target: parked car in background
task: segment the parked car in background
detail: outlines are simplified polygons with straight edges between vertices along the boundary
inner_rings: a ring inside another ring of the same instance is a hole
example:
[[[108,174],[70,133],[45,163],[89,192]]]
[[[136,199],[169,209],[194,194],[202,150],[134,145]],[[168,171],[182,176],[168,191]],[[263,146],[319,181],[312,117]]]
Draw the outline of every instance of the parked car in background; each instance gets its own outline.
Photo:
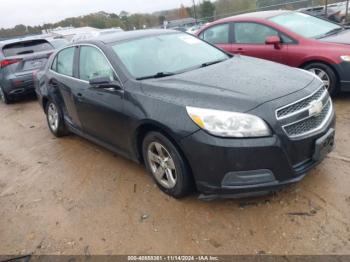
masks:
[[[339,91],[350,91],[350,30],[337,24],[312,16],[303,13],[291,11],[266,11],[240,15],[216,21],[200,30],[197,34],[200,38],[223,49],[232,54],[239,54],[256,57],[304,69],[316,74],[321,79],[331,95],[335,95]]]
[[[123,29],[119,28],[111,28],[109,29],[102,29],[98,31],[90,32],[83,33],[77,34],[72,38],[71,42],[73,43],[85,40],[89,40],[99,36],[110,34],[119,33],[124,31]]]
[[[301,180],[309,170],[322,161],[333,148],[335,119],[332,102],[323,82],[315,76],[305,71],[254,58],[231,55],[191,35],[171,30],[142,30],[102,36],[92,41],[85,41],[66,47],[51,57],[47,65],[43,83],[36,91],[41,105],[46,115],[48,127],[53,134],[58,137],[65,135],[70,131],[145,165],[161,190],[174,197],[182,197],[196,189],[208,196],[219,194],[241,196],[263,194]]]
[[[333,8],[334,11],[335,9],[335,13],[331,16],[331,19],[335,21],[344,25],[350,22],[350,9],[349,10],[347,15],[347,7],[346,2],[342,2],[344,3],[340,3]],[[348,8],[350,8],[350,7],[350,3],[349,2]]]
[[[52,39],[48,39],[50,43],[55,49],[59,49],[69,44],[69,41],[63,38],[56,38]]]
[[[0,42],[0,97],[1,101],[7,104],[11,102],[16,96],[30,93],[34,93],[33,76],[33,72],[45,65],[49,57],[54,51],[54,47],[48,40],[44,39],[29,38],[27,39],[18,39],[8,40]]]
[[[202,24],[198,24],[196,25],[195,25],[187,29],[186,32],[190,34],[195,35],[198,30],[204,25]]]
[[[298,11],[301,12],[314,16],[321,18],[330,20],[338,22],[335,17],[339,12],[339,9],[337,4],[332,4],[334,5],[328,5],[327,10],[326,11],[325,5],[299,9]]]

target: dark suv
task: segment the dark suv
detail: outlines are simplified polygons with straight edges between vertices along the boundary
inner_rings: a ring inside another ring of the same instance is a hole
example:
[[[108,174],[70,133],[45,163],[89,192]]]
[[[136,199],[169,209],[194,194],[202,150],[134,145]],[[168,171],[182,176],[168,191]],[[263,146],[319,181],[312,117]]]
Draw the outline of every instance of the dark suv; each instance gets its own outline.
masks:
[[[34,93],[33,76],[33,72],[45,65],[47,60],[54,50],[54,48],[46,39],[14,39],[0,42],[0,99],[7,104],[11,102],[15,96],[30,93]]]

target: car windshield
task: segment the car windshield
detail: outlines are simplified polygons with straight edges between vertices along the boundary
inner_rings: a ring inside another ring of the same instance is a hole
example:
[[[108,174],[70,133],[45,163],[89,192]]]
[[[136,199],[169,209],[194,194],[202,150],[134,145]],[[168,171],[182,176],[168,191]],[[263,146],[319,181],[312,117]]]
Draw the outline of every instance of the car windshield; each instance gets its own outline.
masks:
[[[269,19],[279,25],[284,27],[295,33],[307,38],[319,38],[324,37],[335,32],[342,30],[342,27],[336,24],[302,13],[295,12],[293,13],[289,13],[277,16],[276,16]]]
[[[115,44],[112,47],[115,52],[121,60],[131,75],[137,79],[158,77],[162,77],[184,72],[193,69],[206,66],[223,61],[229,58],[227,54],[216,48],[193,36],[181,33],[173,33],[147,37],[131,40]]]

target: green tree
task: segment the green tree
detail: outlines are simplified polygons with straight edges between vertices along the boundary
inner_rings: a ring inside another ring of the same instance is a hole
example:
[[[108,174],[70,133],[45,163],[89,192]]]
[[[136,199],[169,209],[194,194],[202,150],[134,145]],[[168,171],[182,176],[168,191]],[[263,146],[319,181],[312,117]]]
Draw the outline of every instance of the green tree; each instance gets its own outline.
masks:
[[[205,0],[200,4],[199,9],[201,18],[204,18],[206,20],[212,21],[214,17],[215,7],[215,5],[209,0]]]

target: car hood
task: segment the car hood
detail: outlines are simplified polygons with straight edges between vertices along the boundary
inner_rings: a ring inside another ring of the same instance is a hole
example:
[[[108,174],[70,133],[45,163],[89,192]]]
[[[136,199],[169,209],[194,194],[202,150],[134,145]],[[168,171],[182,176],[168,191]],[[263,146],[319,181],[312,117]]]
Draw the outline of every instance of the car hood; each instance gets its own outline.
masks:
[[[319,39],[320,41],[332,43],[343,44],[349,44],[350,46],[350,30],[348,29],[337,34],[333,35],[323,38]]]
[[[147,95],[170,102],[186,106],[193,106],[224,110],[233,110],[237,112],[246,112],[266,102],[274,100],[305,88],[316,79],[313,75],[302,70],[259,59],[242,56],[235,56],[233,58],[221,63],[169,77],[149,80],[144,80],[142,84],[143,92]]]

